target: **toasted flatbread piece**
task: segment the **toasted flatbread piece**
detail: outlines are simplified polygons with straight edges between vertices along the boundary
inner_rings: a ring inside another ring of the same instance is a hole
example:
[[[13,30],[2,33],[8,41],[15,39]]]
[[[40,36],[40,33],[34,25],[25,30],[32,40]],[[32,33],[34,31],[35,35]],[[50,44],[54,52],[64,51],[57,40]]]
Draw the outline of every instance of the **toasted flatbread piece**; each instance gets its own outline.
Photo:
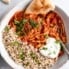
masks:
[[[9,4],[11,0],[2,0],[4,3]]]
[[[55,5],[53,4],[51,0],[32,0],[32,1],[25,11],[26,14],[45,14],[51,10],[54,10],[55,9]]]

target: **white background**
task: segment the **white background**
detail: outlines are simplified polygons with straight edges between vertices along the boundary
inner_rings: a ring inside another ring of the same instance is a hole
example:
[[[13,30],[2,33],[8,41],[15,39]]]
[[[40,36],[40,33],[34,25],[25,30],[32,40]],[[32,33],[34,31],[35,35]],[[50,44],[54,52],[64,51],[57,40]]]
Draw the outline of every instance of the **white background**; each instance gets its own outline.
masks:
[[[17,4],[21,1],[23,0],[12,0],[10,4],[8,4],[8,5],[1,2],[1,0],[0,1],[0,21],[6,14],[7,13],[15,6],[17,5],[15,4]],[[65,11],[68,16],[69,16],[69,0],[54,0],[52,1]],[[0,56],[0,69],[11,69],[2,59]],[[69,69],[69,61],[67,61],[67,63],[63,65],[60,69]]]

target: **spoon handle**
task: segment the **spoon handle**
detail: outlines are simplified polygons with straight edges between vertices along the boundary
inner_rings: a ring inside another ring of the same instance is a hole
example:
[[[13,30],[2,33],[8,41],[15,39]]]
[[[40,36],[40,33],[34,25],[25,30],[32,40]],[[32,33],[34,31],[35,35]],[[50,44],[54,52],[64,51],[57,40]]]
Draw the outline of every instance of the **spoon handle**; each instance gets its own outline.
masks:
[[[69,55],[69,49],[66,47],[68,47],[67,43],[66,46],[62,41],[61,43],[65,52]]]

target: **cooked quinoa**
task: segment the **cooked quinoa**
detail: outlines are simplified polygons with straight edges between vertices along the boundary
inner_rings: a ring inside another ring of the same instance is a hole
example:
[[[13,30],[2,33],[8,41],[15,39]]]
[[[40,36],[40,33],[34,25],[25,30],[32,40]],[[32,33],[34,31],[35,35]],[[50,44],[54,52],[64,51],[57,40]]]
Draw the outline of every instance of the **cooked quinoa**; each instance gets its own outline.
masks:
[[[54,65],[54,64],[57,60],[57,58],[53,59],[46,57],[42,56],[36,48],[35,48],[31,45],[29,45],[25,42],[20,41],[17,36],[13,31],[13,29],[9,29],[9,26],[7,26],[3,32],[3,41],[5,45],[5,47],[7,50],[7,51],[12,59],[18,64],[23,65],[25,69],[48,69]]]

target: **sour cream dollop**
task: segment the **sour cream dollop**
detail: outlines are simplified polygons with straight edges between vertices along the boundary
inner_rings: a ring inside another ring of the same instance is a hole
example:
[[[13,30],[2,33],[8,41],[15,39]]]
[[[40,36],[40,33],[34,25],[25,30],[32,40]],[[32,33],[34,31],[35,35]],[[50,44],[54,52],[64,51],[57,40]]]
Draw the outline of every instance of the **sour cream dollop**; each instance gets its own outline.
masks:
[[[47,44],[43,46],[39,49],[40,53],[44,56],[46,56],[50,58],[54,58],[58,57],[58,56],[60,52],[61,46],[60,47],[60,42],[56,42],[58,41],[54,38],[50,37],[47,39],[47,43],[46,41]]]

